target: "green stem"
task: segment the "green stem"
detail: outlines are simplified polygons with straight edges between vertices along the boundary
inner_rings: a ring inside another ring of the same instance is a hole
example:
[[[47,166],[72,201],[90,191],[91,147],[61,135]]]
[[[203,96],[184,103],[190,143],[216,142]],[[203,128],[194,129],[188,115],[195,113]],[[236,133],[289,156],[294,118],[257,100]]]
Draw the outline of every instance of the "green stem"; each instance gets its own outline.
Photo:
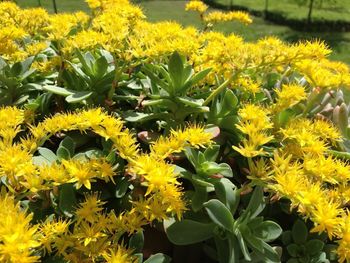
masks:
[[[230,82],[234,80],[239,75],[240,71],[237,71],[237,72],[230,77],[230,78],[225,81],[209,95],[209,97],[204,101],[203,106],[207,106],[218,94],[228,86]]]

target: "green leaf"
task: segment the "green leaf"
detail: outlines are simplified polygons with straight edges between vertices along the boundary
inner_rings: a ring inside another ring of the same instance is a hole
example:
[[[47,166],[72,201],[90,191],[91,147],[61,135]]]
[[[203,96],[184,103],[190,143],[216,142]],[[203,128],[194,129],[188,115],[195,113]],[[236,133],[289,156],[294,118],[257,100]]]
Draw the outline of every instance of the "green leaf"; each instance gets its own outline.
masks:
[[[282,228],[276,223],[272,221],[263,221],[259,226],[254,229],[253,233],[258,237],[267,242],[272,241],[279,237],[280,236],[282,232]]]
[[[169,114],[165,113],[154,113],[156,114],[150,113],[144,113],[138,112],[128,111],[123,113],[123,117],[126,121],[131,122],[142,122],[155,119],[167,119],[169,116]]]
[[[200,166],[199,160],[199,156],[198,152],[194,149],[190,147],[185,147],[185,148],[184,152],[187,158],[191,163],[194,167],[195,169],[199,166]]]
[[[315,255],[321,252],[325,244],[321,240],[315,239],[308,241],[305,246],[306,246],[307,253],[310,255]]]
[[[210,68],[199,72],[191,77],[190,79],[185,82],[185,83],[179,91],[180,92],[184,94],[186,93],[186,91],[192,87],[207,76],[207,75],[211,70]]]
[[[42,156],[35,156],[33,157],[32,158],[33,164],[37,166],[48,165],[52,164],[49,162],[51,161],[49,161],[45,158]],[[5,178],[4,176],[3,178]]]
[[[172,101],[173,100],[167,99],[161,98],[163,99],[156,99],[146,100],[142,101],[141,105],[144,107],[152,106],[156,106],[163,107],[169,109],[173,109],[175,111],[177,107],[177,104]]]
[[[282,237],[282,242],[284,245],[288,245],[288,244],[292,243],[292,235],[290,230],[286,230],[288,231],[283,232]]]
[[[208,198],[208,194],[206,188],[206,187],[194,185],[195,191],[193,197],[192,195],[191,205],[194,212],[196,212],[200,210],[203,206],[203,204]]]
[[[235,235],[230,233],[227,237],[229,246],[229,255],[227,261],[227,262],[234,263],[239,261],[239,258],[241,254],[240,251],[240,247],[239,242],[236,236]]]
[[[13,76],[17,76],[21,75],[23,68],[22,63],[20,62],[16,62],[16,64],[15,62],[11,68],[11,75]]]
[[[253,250],[256,253],[260,254],[264,254],[264,252],[263,241],[260,239],[256,237],[249,232],[248,233],[249,229],[242,228],[241,230],[242,234],[244,237],[246,241]]]
[[[230,208],[230,211],[232,215],[234,215],[239,204],[240,199],[240,195],[238,191],[233,189],[234,185],[227,179],[223,178],[219,182],[215,184],[215,191],[220,201],[224,203],[226,206]]]
[[[105,57],[103,56],[102,56],[98,58],[93,65],[93,70],[95,79],[96,78],[100,78],[104,76],[107,72],[108,67],[108,63]]]
[[[223,240],[217,236],[214,237],[214,238],[217,251],[218,259],[220,263],[228,263],[228,259],[231,257],[232,259],[232,251],[234,254],[234,249],[231,248],[233,247],[229,247],[229,245],[227,241],[225,240]]]
[[[249,203],[245,212],[249,213],[251,219],[255,217],[261,213],[265,207],[265,202],[263,192],[263,188],[259,186],[257,186],[254,190]]]
[[[69,103],[77,103],[81,102],[90,97],[93,93],[94,92],[84,91],[80,91],[82,92],[77,92],[72,94],[68,96],[67,96],[65,100]]]
[[[87,72],[88,75],[93,75],[92,68],[94,59],[93,55],[89,52],[87,52],[84,54],[81,53],[80,50],[76,50],[76,54],[81,64],[84,71]]]
[[[143,262],[146,263],[169,263],[171,262],[171,258],[168,256],[161,253],[157,253],[157,254],[151,256],[145,261]]]
[[[65,185],[61,185],[59,189],[60,190],[59,195],[59,207],[62,212],[67,216],[69,217],[73,216],[73,212],[75,209],[77,205],[77,201],[75,193],[75,189],[73,186],[73,184],[63,184]]]
[[[231,90],[227,89],[224,95],[224,96],[221,107],[220,115],[225,115],[230,112],[237,107],[238,103],[238,100],[234,93]]]
[[[52,86],[47,85],[42,87],[43,89],[55,94],[63,96],[66,96],[64,97],[74,94],[73,92],[61,87],[53,86]]]
[[[132,249],[134,253],[141,253],[143,249],[144,245],[144,235],[142,231],[140,231],[132,235],[129,241],[129,248],[131,248]]]
[[[125,177],[121,177],[123,178],[118,178],[116,181],[116,187],[115,196],[118,198],[122,198],[126,193],[128,189],[130,184],[129,180]]]
[[[264,257],[271,261],[272,262],[281,262],[280,257],[280,256],[275,249],[274,249],[268,244],[264,242],[261,243],[263,243],[264,253]]]
[[[292,236],[295,244],[303,244],[307,241],[308,231],[308,230],[304,222],[299,219],[294,224],[292,228]]]
[[[74,155],[76,145],[74,141],[70,136],[67,136],[60,142],[59,147],[63,147],[66,148],[69,152],[71,157],[72,156]]]
[[[324,248],[324,250],[326,254],[328,259],[332,261],[332,262],[337,260],[337,255],[336,251],[338,246],[334,244],[326,244]]]
[[[243,238],[242,234],[239,229],[236,229],[234,233],[235,233],[236,236],[242,252],[245,259],[245,260],[250,261],[251,259],[249,251]]]
[[[212,68],[207,68],[209,69],[205,69],[197,73],[191,77],[189,81],[191,85],[192,86],[203,79],[210,73],[211,69]]]
[[[67,160],[71,158],[71,156],[69,150],[62,146],[58,148],[56,152],[57,156],[59,159],[60,160]]]
[[[53,153],[50,149],[42,147],[38,147],[38,151],[41,156],[47,160],[50,164],[56,162],[58,159],[54,152]]]
[[[223,176],[226,177],[233,177],[233,173],[231,167],[226,163],[220,163],[219,165],[220,169],[219,173]]]
[[[183,83],[183,79],[184,67],[182,59],[178,52],[174,52],[170,58],[169,61],[168,66],[168,70],[170,74],[170,76],[173,82],[173,86],[174,90],[172,91],[174,95],[175,92],[176,94],[176,90],[181,88]]]
[[[188,106],[193,107],[201,107],[204,101],[203,99],[195,99],[188,97],[177,97],[176,99],[180,101],[182,103]]]
[[[203,204],[209,216],[214,223],[228,231],[232,232],[233,230],[234,219],[231,213],[228,209],[223,203],[216,199],[213,199]]]
[[[203,172],[207,175],[211,175],[219,173],[225,169],[226,168],[223,168],[218,164],[215,162],[211,162],[205,161],[207,162],[202,163],[200,169]],[[204,158],[204,155],[203,156]]]
[[[204,151],[204,155],[207,161],[210,161],[215,162],[219,154],[220,146],[218,145],[213,145],[209,147]]]
[[[214,232],[215,224],[209,223],[202,223],[192,220],[184,219],[184,220],[176,222],[171,225],[166,229],[166,233],[168,237],[171,242],[177,245],[187,245],[197,243],[208,239],[212,237]]]
[[[298,257],[301,251],[301,249],[298,245],[293,243],[294,244],[291,244],[287,246],[287,250],[290,256],[291,255],[293,257]]]

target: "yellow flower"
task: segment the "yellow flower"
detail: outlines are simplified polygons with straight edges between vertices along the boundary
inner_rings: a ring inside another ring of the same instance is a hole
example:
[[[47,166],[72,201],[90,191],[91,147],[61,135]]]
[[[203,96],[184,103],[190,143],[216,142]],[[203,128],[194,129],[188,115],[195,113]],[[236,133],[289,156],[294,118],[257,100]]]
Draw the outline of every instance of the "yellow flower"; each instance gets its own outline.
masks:
[[[305,88],[297,84],[290,84],[286,85],[282,85],[281,91],[280,89],[276,89],[275,91],[277,96],[277,101],[274,107],[274,111],[279,112],[283,110],[291,107],[295,105],[306,98],[306,95]]]
[[[246,157],[249,158],[255,157],[260,155],[264,155],[265,153],[263,149],[258,149],[258,145],[253,144],[248,141],[243,141],[243,144],[241,144],[237,147],[238,146],[232,146],[233,149],[241,154],[241,155]]]
[[[231,21],[238,21],[245,24],[249,24],[252,23],[252,20],[247,13],[240,11],[233,11],[225,13],[224,12],[216,11],[212,11],[204,16],[204,21],[208,23],[213,23]]]
[[[0,216],[3,220],[0,220],[0,262],[19,262],[30,263],[39,262],[39,257],[34,255],[33,250],[34,249],[40,246],[37,226],[32,226],[30,223],[32,219],[32,215],[27,215],[25,211],[21,210],[19,204],[15,204],[13,197],[2,189],[0,197]]]
[[[48,44],[45,42],[36,42],[26,46],[26,52],[27,52],[29,56],[34,56],[38,54],[44,50],[48,47]]]
[[[266,134],[268,129],[272,128],[273,126],[270,120],[269,113],[266,109],[260,106],[251,104],[246,104],[239,110],[238,114],[240,118],[239,124],[235,124],[236,128],[248,136],[248,138],[244,139],[238,147],[234,146],[232,148],[244,156],[250,158],[260,155],[265,154],[263,150],[259,148],[263,145],[271,141],[274,137]]]
[[[110,249],[106,252],[103,255],[104,260],[105,259],[107,263],[132,263],[137,262],[137,259],[133,257],[131,251],[127,249],[120,245],[116,245],[114,248]]]
[[[337,253],[339,257],[339,262],[343,263],[344,262],[348,262],[350,259],[350,224],[349,215],[347,214],[343,217],[344,223],[342,224],[342,228],[341,239],[337,242],[338,244]]]
[[[41,233],[40,241],[44,247],[47,252],[50,253],[52,252],[52,245],[55,241],[57,239],[62,235],[66,235],[68,231],[68,228],[70,223],[71,222],[60,219],[58,220],[48,220],[41,224],[40,227],[40,235]]]
[[[199,12],[201,14],[205,12],[208,8],[208,6],[201,1],[193,0],[192,0],[186,4],[185,9],[186,11],[190,11],[188,10]]]
[[[92,223],[96,222],[97,216],[103,209],[104,202],[100,200],[98,195],[97,194],[93,194],[85,197],[85,201],[81,203],[80,203],[79,207],[75,212],[75,213],[78,218],[78,222],[85,220],[91,223]]]
[[[62,164],[71,178],[69,182],[75,183],[75,186],[78,190],[83,184],[87,189],[91,189],[91,182],[94,182],[95,173],[94,172],[89,164],[85,162],[77,160],[62,160]]]
[[[341,216],[342,216],[344,212],[341,208],[339,204],[332,202],[324,202],[320,201],[315,204],[315,208],[312,212],[311,220],[313,221],[315,225],[311,232],[319,232],[317,233],[325,232],[328,234],[329,240],[340,233],[343,220]]]
[[[177,175],[172,165],[168,164],[163,160],[149,155],[142,155],[135,159],[129,168],[130,172],[142,177],[146,180],[148,188],[145,195],[147,196],[152,192],[156,192],[162,189],[168,184],[179,184],[177,181]]]

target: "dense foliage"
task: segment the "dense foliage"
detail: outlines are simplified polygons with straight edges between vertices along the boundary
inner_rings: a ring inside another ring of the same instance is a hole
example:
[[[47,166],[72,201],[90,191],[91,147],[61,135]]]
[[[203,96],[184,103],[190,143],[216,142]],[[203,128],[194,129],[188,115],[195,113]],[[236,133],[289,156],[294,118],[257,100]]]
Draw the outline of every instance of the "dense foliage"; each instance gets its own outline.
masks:
[[[190,1],[185,9],[198,12],[203,22],[203,30],[184,28],[173,22],[150,23],[146,21],[141,9],[125,0],[87,0],[92,15],[82,13],[49,15],[43,8],[21,9],[11,2],[0,2],[0,175],[1,179],[0,210],[0,262],[170,262],[170,257],[159,252],[176,254],[176,246],[200,250],[197,260],[204,262],[342,262],[350,260],[350,234],[348,213],[350,168],[348,162],[350,150],[348,120],[349,110],[344,93],[350,87],[350,71],[347,65],[326,59],[330,51],[321,41],[301,42],[291,45],[272,37],[262,39],[255,43],[246,42],[237,35],[226,35],[210,31],[213,23],[236,20],[248,24],[252,21],[246,13],[209,11],[201,1]],[[186,262],[184,258],[174,259],[175,262]]]

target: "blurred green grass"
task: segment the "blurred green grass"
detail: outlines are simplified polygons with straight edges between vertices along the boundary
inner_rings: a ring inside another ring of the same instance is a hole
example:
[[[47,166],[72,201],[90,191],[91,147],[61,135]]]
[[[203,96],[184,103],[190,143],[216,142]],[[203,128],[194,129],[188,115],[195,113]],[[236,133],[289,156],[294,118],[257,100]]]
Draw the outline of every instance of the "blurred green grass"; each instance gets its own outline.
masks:
[[[312,17],[316,19],[323,19],[335,21],[340,19],[344,21],[350,21],[350,0],[337,0],[336,2],[323,0],[321,5],[315,1]],[[308,12],[308,5],[298,5],[295,0],[269,0],[269,6],[268,10],[272,12],[276,12],[280,13],[286,17],[286,18],[302,20],[306,19]],[[264,11],[265,7],[265,0],[232,0],[232,2],[234,5],[246,7],[252,10],[259,11]],[[215,2],[228,6],[231,4],[231,0],[219,0],[215,0]]]
[[[334,50],[330,57],[333,59],[342,61],[350,64],[350,32],[325,32],[321,33],[313,32],[300,32],[292,29],[286,26],[278,25],[268,22],[258,17],[253,17],[254,23],[248,26],[233,22],[219,24],[213,27],[216,30],[221,31],[227,34],[232,33],[240,35],[247,41],[255,41],[262,37],[274,35],[288,42],[295,42],[301,39],[322,39]],[[141,1],[138,3],[143,9],[149,21],[156,21],[169,20],[176,21],[185,26],[192,25],[202,29],[201,22],[197,14],[193,12],[186,12],[184,8],[187,1],[154,0],[152,1]],[[84,0],[57,0],[58,12],[71,12],[80,10],[90,12]],[[31,7],[38,6],[38,0],[17,0],[18,4],[23,7]],[[43,5],[49,12],[53,12],[52,4],[52,0],[41,0]],[[248,6],[248,3],[264,3],[264,0],[232,0],[235,2],[245,2]],[[279,0],[272,2],[287,1],[289,0]],[[349,1],[350,7],[350,0],[337,0],[340,1]],[[219,0],[228,2],[230,0]],[[298,7],[295,3],[292,5]],[[298,9],[294,11],[297,13]]]

